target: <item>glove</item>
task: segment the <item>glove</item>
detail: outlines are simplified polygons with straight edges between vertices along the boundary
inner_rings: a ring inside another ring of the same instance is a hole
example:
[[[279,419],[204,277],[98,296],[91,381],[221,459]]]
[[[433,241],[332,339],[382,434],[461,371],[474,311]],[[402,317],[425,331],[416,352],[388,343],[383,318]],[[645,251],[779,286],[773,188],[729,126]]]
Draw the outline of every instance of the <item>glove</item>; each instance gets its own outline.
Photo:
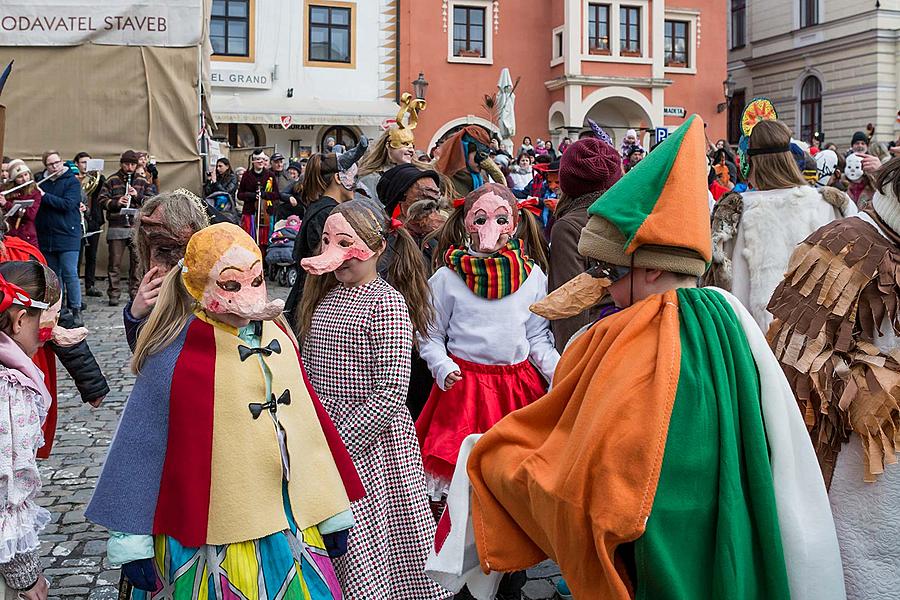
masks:
[[[157,590],[158,586],[158,582],[152,558],[147,558],[125,563],[122,567],[122,573],[135,588],[145,591],[153,592]]]
[[[347,553],[349,530],[343,530],[336,532],[323,535],[323,539],[330,558],[336,558],[342,556]]]

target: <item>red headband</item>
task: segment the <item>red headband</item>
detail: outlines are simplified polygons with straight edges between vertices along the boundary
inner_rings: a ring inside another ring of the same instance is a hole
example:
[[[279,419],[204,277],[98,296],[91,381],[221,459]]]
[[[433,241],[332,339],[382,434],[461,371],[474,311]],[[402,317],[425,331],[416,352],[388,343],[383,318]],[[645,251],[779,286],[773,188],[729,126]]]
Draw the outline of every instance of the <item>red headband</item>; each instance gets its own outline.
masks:
[[[526,210],[539,217],[542,215],[542,210],[538,197],[531,196],[518,202],[516,206],[520,210]]]
[[[31,307],[45,309],[50,308],[46,303],[33,301],[27,293],[21,288],[9,282],[0,274],[0,293],[4,294],[0,302],[0,312],[7,310],[13,303],[27,308]]]

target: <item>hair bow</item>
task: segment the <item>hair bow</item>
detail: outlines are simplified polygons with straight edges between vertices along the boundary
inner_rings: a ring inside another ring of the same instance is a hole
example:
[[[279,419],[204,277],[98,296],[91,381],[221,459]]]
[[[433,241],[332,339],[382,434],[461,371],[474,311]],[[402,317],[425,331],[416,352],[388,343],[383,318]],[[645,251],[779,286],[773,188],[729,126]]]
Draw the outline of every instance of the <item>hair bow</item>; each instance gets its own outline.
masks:
[[[35,301],[20,287],[7,281],[4,277],[0,276],[0,291],[4,295],[0,302],[0,313],[6,310],[13,304],[29,308],[36,308],[44,310],[50,307],[47,303]]]
[[[452,201],[452,204],[454,208],[459,208],[465,205],[465,199],[464,197],[462,198],[457,198]]]
[[[532,196],[517,202],[517,208],[520,210],[526,210],[538,217],[541,217],[543,211],[538,198],[533,196]]]
[[[403,227],[403,222],[396,218],[392,218],[390,222],[390,232],[394,232]]]

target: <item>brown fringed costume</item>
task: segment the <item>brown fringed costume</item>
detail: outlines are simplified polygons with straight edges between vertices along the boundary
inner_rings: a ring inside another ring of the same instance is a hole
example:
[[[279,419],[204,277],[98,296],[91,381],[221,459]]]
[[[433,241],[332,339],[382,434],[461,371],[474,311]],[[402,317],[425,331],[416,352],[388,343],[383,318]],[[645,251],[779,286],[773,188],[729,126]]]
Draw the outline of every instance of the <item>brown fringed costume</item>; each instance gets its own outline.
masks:
[[[770,343],[794,390],[812,437],[826,482],[830,486],[839,451],[852,432],[859,434],[864,447],[865,481],[873,482],[887,464],[897,463],[896,452],[900,447],[900,349],[884,353],[876,344],[877,338],[889,334],[888,329],[900,337],[898,298],[900,291],[900,240],[872,209],[864,212],[884,233],[862,218],[841,219],[819,229],[795,250],[784,280],[775,291],[768,308],[775,317],[768,334]]]

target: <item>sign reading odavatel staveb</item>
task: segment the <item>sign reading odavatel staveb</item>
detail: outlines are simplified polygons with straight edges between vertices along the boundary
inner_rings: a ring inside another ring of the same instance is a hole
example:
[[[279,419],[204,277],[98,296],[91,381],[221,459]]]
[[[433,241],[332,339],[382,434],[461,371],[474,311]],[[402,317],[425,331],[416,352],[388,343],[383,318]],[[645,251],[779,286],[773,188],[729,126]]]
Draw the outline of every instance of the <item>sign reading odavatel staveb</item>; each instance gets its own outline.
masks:
[[[203,19],[202,0],[155,0],[151,2],[132,0],[93,0],[89,3],[82,0],[0,0],[0,46],[70,46],[91,43],[109,45],[128,45],[186,47],[198,45],[201,39]]]

